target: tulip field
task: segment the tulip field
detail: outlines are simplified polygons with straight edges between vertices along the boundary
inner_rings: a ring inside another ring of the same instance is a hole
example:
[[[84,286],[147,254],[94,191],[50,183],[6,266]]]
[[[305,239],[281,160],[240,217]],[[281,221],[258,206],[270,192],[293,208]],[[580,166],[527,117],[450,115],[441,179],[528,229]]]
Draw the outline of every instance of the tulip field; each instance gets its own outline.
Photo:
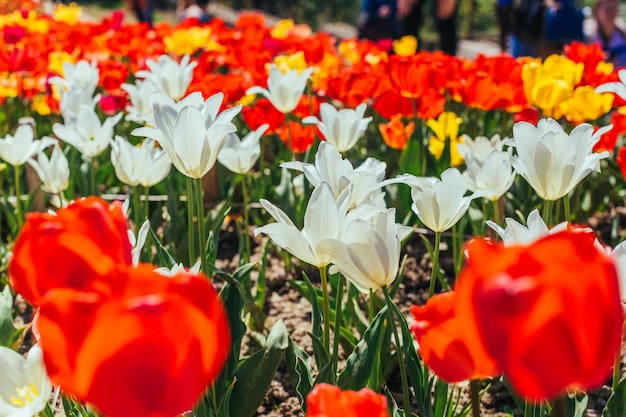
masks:
[[[418,50],[414,37],[387,42],[335,38],[285,19],[269,27],[260,13],[242,13],[232,27],[217,18],[204,25],[189,18],[178,25],[125,23],[121,10],[97,22],[82,21],[81,8],[74,4],[43,11],[37,1],[8,2],[0,8],[0,358],[0,417],[178,417],[306,416],[311,417],[442,417],[490,415],[536,417],[626,416],[626,382],[622,352],[626,287],[626,71],[606,62],[600,45],[566,44],[563,53],[543,59],[480,55],[472,60]]]

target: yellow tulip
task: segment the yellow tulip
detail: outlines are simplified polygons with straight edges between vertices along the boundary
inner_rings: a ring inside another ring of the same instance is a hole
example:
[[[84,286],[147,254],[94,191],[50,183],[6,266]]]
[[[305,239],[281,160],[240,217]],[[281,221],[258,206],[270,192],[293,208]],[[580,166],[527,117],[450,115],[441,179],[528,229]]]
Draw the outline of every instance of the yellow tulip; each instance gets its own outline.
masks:
[[[538,60],[531,60],[526,63],[522,70],[522,78],[524,85],[524,91],[527,98],[531,104],[541,109],[545,116],[557,118],[561,116],[561,111],[558,107],[560,103],[570,98],[573,93],[575,87],[581,80],[584,67],[583,63],[576,63],[565,57],[560,55],[551,55],[542,62]]]
[[[51,51],[48,56],[48,71],[59,75],[63,77],[64,76],[63,65],[64,62],[76,63],[77,61],[76,57],[64,51]]]
[[[358,44],[356,40],[351,39],[349,40],[342,40],[338,46],[338,50],[339,54],[348,65],[353,65],[359,62],[361,58],[361,56],[357,48]]]
[[[284,74],[291,70],[297,70],[299,74],[308,67],[303,50],[290,55],[279,55],[275,57],[273,62],[280,71]]]
[[[59,4],[54,11],[52,18],[55,21],[64,23],[71,26],[76,25],[79,21],[80,17],[82,13],[82,8],[77,5],[77,4],[73,2],[68,5]]]
[[[205,49],[211,42],[211,32],[209,28],[191,27],[192,28],[176,29],[170,36],[166,36],[163,41],[167,52],[170,53],[174,53],[181,56],[194,54],[199,49]],[[226,49],[222,46],[223,50]]]
[[[48,104],[46,94],[38,94],[33,97],[31,104],[31,108],[38,114],[43,116],[51,114],[51,109]]]
[[[18,85],[19,81],[16,74],[7,72],[3,72],[0,76],[0,97],[17,97],[19,93]]]
[[[430,119],[425,124],[433,131],[434,135],[429,140],[429,151],[439,160],[442,155],[447,141],[449,140],[450,146],[450,162],[451,166],[457,166],[462,164],[464,160],[457,148],[457,143],[463,143],[463,138],[458,136],[459,130],[459,126],[464,121],[453,112],[444,112],[436,119]]]
[[[533,88],[531,95],[531,103],[540,109],[546,117],[558,118],[562,115],[559,112],[558,105],[571,97],[573,91],[572,87],[562,80],[554,79],[545,79],[538,82]]]
[[[573,95],[567,100],[560,103],[559,107],[560,111],[568,121],[575,124],[579,124],[590,121],[595,120],[609,112],[613,103],[614,95],[609,93],[601,94],[596,94],[593,86],[580,86],[574,90]]]
[[[283,19],[278,21],[274,27],[270,30],[270,34],[273,38],[278,39],[284,39],[288,36],[290,31],[295,25],[293,19]]]
[[[400,56],[409,56],[414,55],[417,50],[418,45],[418,41],[416,37],[411,35],[406,35],[397,40],[394,40],[392,44],[394,53]]]

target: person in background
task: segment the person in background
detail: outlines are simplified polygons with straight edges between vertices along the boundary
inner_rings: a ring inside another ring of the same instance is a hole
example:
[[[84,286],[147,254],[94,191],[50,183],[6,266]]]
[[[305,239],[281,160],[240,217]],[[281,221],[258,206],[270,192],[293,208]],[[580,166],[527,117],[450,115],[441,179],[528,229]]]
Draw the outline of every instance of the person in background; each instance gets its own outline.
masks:
[[[619,15],[619,0],[597,0],[592,7],[592,15],[593,19],[591,27],[587,35],[589,42],[595,42],[600,43],[607,56],[607,60],[611,62],[617,67],[626,67],[626,25]]]
[[[396,39],[399,37],[400,29],[397,14],[397,0],[363,0],[361,4],[361,10],[358,24],[359,38],[368,39],[374,41],[386,39]]]
[[[499,42],[501,50],[504,54],[508,49],[508,38],[512,31],[513,7],[513,0],[496,0],[495,11],[499,29]]]
[[[180,21],[190,18],[197,19],[201,25],[210,21],[212,17],[208,12],[208,8],[209,0],[179,0],[177,7],[177,16]]]
[[[456,22],[457,0],[435,0],[435,21],[437,30],[439,37],[439,46],[441,50],[451,55],[457,55],[458,39]],[[398,0],[398,16],[401,21],[401,35],[411,35],[416,36],[419,40],[419,31],[423,21],[423,7],[426,0]]]
[[[140,23],[147,23],[150,28],[153,24],[153,0],[127,0],[129,6],[134,12],[137,19]]]

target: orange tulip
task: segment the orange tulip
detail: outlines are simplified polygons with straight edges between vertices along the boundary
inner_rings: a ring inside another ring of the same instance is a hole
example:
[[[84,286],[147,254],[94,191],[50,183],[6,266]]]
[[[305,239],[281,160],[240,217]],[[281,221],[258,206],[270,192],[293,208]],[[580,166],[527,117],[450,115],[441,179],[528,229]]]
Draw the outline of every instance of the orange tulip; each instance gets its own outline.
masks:
[[[451,383],[491,376],[495,376],[499,374],[498,366],[486,351],[472,316],[472,310],[460,312],[455,291],[434,296],[423,306],[412,306],[411,312],[415,320],[411,327],[413,333],[420,346],[420,353],[426,364],[441,378]]]
[[[68,289],[53,289],[40,309],[37,325],[47,371],[53,383],[82,400],[92,404],[109,417],[143,416],[150,417],[171,417],[191,409],[222,369],[230,348],[230,337],[226,313],[216,292],[205,277],[181,272],[170,278],[154,272],[151,265],[135,267],[120,266],[114,273],[120,277],[119,293],[112,298],[97,292],[79,292]]]
[[[414,131],[415,123],[412,121],[405,126],[402,120],[402,116],[398,115],[393,117],[388,123],[384,124],[383,123],[379,124],[379,130],[385,143],[391,148],[400,150],[404,148]]]
[[[270,125],[266,134],[272,133],[281,126],[285,118],[285,114],[279,111],[272,105],[268,99],[264,98],[260,98],[253,104],[249,106],[244,106],[242,109],[242,117],[251,130],[255,130],[262,125],[266,123]]]
[[[127,233],[127,223],[119,203],[108,204],[99,198],[89,197],[72,203],[66,208],[58,210],[56,214],[34,213],[27,215],[27,220],[16,240],[9,266],[9,279],[13,289],[34,305],[40,305],[47,292],[55,288],[70,288],[76,290],[95,290],[105,291],[111,284],[111,273],[116,269],[118,264],[128,265],[132,264],[131,247]]]
[[[569,388],[588,388],[600,385],[609,374],[615,356],[620,348],[623,318],[616,269],[611,259],[594,246],[595,235],[591,232],[568,230],[547,236],[527,246],[511,246],[495,245],[480,239],[469,242],[467,249],[469,263],[459,278],[456,289],[459,304],[472,306],[478,328],[488,353],[493,357],[519,394],[533,400],[548,399],[563,393]]]
[[[385,396],[377,393],[368,388],[364,388],[357,392],[350,390],[343,391],[338,387],[324,383],[321,383],[314,386],[313,390],[307,395],[307,417],[389,417],[387,409],[387,400]]]

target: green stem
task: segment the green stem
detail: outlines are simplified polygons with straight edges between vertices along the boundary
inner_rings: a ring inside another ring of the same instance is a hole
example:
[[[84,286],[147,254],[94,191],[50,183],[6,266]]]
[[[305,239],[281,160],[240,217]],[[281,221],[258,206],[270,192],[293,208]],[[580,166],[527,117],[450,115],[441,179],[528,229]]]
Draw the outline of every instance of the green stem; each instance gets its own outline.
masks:
[[[198,223],[199,245],[199,249],[201,264],[201,269],[207,276],[209,272],[206,263],[206,255],[207,237],[205,229],[205,216],[203,192],[202,178],[195,179],[196,195],[196,212]]]
[[[470,381],[469,390],[470,388],[470,396],[472,411],[472,417],[481,417],[480,409],[480,405],[479,392],[480,394],[479,380],[474,379]]]
[[[499,208],[498,200],[491,200],[493,211],[493,221],[497,224],[499,225],[501,220],[500,219],[500,206]]]
[[[374,295],[374,291],[371,287],[369,290],[368,315],[369,323],[373,321],[375,314]]]
[[[564,209],[565,219],[566,223],[571,221],[571,212],[569,194],[566,194],[563,198]]]
[[[441,238],[441,232],[435,232],[435,241],[433,249],[433,255],[431,276],[430,278],[429,293],[428,298],[430,299],[434,295],[435,289],[435,284],[438,272],[439,266],[439,249]]]
[[[139,190],[139,186],[135,186],[132,190],[132,197],[133,205],[132,209],[134,222],[135,233],[138,233],[141,224],[140,207],[141,206]]]
[[[381,287],[388,305],[387,311],[388,317],[396,346],[396,350],[401,377],[405,416],[410,416],[411,414],[410,392],[409,391],[407,375],[403,350],[400,344],[400,340],[394,316],[394,308],[393,301],[390,296],[386,285]]]
[[[330,353],[330,309],[328,291],[327,273],[326,266],[324,266],[319,268],[320,274],[322,295],[323,301],[323,316],[324,329],[323,340],[324,346],[327,352]]]
[[[333,355],[332,359],[333,363],[333,368],[336,373],[337,369],[338,355],[342,317],[341,310],[342,312],[342,300],[343,296],[344,282],[343,277],[340,276],[338,280],[337,291],[335,295],[336,299],[335,310],[335,323],[333,345]]]
[[[551,218],[553,207],[554,202],[551,200],[544,200],[543,211],[543,219],[546,225],[549,227],[552,225],[552,220]]]
[[[97,195],[96,190],[95,169],[96,171],[95,162],[96,164],[95,159],[91,159],[91,162],[89,170],[89,176],[90,186],[89,184],[90,190],[89,189],[90,195],[94,196]]]
[[[24,216],[22,212],[21,197],[21,189],[20,182],[21,170],[21,166],[17,165],[14,168],[15,179],[14,177],[15,185],[16,209],[17,214],[17,218],[18,230],[22,225],[24,220]]]
[[[616,392],[620,381],[621,373],[621,347],[620,349],[616,354],[614,360],[613,370],[612,377],[612,386],[613,392]]]
[[[144,186],[144,207],[145,215],[146,219],[150,220],[150,187],[146,186],[145,188]]]
[[[194,223],[193,219],[195,210],[194,205],[193,179],[186,176],[187,194],[188,236],[189,267],[190,267],[194,264],[196,260],[195,243],[195,232]]]
[[[243,235],[245,247],[244,258],[244,263],[249,263],[250,261],[251,251],[249,233],[249,225],[250,227],[249,218],[249,198],[247,184],[248,176],[244,175],[242,179],[242,204],[244,225],[243,230]]]

